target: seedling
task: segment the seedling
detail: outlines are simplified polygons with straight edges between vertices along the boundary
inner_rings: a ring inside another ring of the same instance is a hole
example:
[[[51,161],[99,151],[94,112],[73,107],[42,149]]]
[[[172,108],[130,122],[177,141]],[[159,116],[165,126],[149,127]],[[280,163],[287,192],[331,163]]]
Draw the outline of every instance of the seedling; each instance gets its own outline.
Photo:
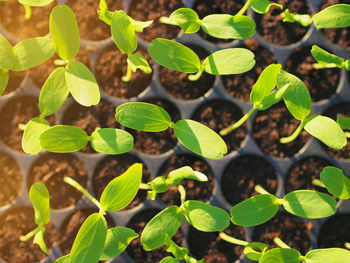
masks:
[[[186,73],[196,73],[193,75],[189,75],[188,79],[192,81],[198,80],[204,71],[213,75],[219,75],[240,74],[248,71],[253,68],[255,64],[254,55],[252,52],[247,49],[241,48],[231,48],[218,51],[210,55],[201,64],[199,57],[189,48],[182,44],[169,40],[161,38],[158,38],[153,40],[148,48],[149,53],[153,59],[159,64],[167,68]]]
[[[18,0],[19,3],[22,4],[25,10],[25,19],[29,20],[31,18],[32,14],[31,6],[32,7],[38,7],[45,6],[49,4],[55,0]],[[0,0],[5,2],[10,0],[2,0]]]
[[[227,151],[227,146],[221,137],[208,127],[196,121],[186,119],[173,123],[169,114],[165,110],[158,106],[152,104],[141,102],[131,102],[120,105],[117,109],[115,117],[118,122],[127,127],[133,129],[148,132],[158,132],[166,130],[171,127],[174,131],[175,135],[184,146],[193,152],[209,159],[220,159]]]
[[[314,58],[318,63],[319,64],[312,64],[315,69],[336,68],[343,68],[349,71],[350,71],[350,69],[349,60],[345,60],[333,54],[332,54],[321,48],[316,45],[312,45],[311,53]]]

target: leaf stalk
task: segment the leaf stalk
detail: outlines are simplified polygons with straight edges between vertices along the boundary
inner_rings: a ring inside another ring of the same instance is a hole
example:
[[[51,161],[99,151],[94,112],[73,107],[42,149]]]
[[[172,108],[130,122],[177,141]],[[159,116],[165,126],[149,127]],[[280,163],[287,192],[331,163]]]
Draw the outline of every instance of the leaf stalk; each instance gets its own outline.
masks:
[[[181,205],[182,204],[185,202],[186,198],[186,192],[185,188],[181,185],[178,185],[178,190],[180,194]]]
[[[127,67],[127,71],[126,75],[122,77],[122,81],[127,82],[129,82],[131,79],[132,71],[130,66],[129,65],[128,63]]]
[[[271,194],[266,190],[260,185],[256,185],[254,188],[255,191],[260,194]]]
[[[227,135],[234,130],[241,126],[252,114],[255,110],[255,109],[253,106],[240,120],[228,127],[220,131],[220,135],[223,136]]]
[[[223,232],[219,232],[219,237],[224,240],[230,243],[237,245],[245,246],[249,244],[249,242],[232,237]]]
[[[339,67],[334,63],[327,63],[322,65],[322,64],[315,63],[312,65],[314,69],[324,69],[335,68]]]
[[[245,4],[235,16],[239,16],[244,15],[245,11],[246,12],[249,7],[251,3],[251,0],[247,0],[247,2]]]
[[[313,179],[312,182],[313,185],[323,188],[326,188],[324,184],[323,184],[321,180],[317,179]]]
[[[288,245],[278,237],[274,237],[273,240],[273,242],[277,245],[282,248],[286,248],[290,249],[291,247]]]
[[[301,132],[304,126],[305,125],[304,120],[302,120],[297,128],[290,136],[286,137],[284,137],[280,138],[280,143],[285,144],[289,143],[295,140]]]
[[[31,18],[32,14],[32,10],[30,6],[28,5],[23,5],[25,10],[25,16],[24,16],[26,20],[29,20]]]

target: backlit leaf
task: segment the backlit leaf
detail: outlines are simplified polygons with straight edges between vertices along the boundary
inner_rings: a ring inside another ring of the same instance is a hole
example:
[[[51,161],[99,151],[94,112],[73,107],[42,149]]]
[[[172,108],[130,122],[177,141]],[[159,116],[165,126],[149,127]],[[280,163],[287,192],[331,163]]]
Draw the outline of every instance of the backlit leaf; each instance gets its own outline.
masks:
[[[246,256],[247,258],[252,260],[254,261],[258,261],[261,257],[263,253],[264,250],[268,249],[268,245],[263,243],[257,242],[250,242],[249,244],[244,247],[244,251],[243,252]]]
[[[70,254],[67,255],[63,256],[58,259],[55,261],[53,262],[56,263],[70,263],[70,258],[69,260]]]
[[[350,117],[343,117],[339,115],[337,117],[337,122],[342,129],[346,130],[350,130]]]
[[[264,14],[268,13],[271,6],[276,6],[280,8],[282,11],[283,7],[283,6],[279,4],[270,2],[271,1],[265,0],[252,0],[250,6],[254,11],[260,14]]]
[[[19,0],[17,1],[24,5],[35,6],[45,6],[49,4],[55,0]]]
[[[315,25],[317,29],[328,28],[337,28],[346,27],[350,26],[350,5],[344,4],[336,4],[338,5],[333,5],[326,8],[322,10],[316,14],[312,17]]]
[[[341,58],[333,54],[332,54],[321,48],[316,45],[313,45],[311,51],[311,53],[314,58],[319,64],[324,65],[329,63],[333,63],[340,67],[341,67],[344,61],[345,60]]]
[[[307,263],[326,263],[324,262],[331,263],[344,263],[348,261],[350,257],[350,251],[345,249],[339,248],[328,248],[326,249],[316,249],[312,250],[306,254],[305,258]]]
[[[322,182],[330,193],[335,196],[342,199],[349,199],[350,197],[350,179],[346,177],[341,169],[331,166],[326,166],[320,174],[320,177]]]
[[[35,223],[40,226],[47,224],[50,220],[50,204],[49,193],[46,187],[43,183],[39,182],[32,185],[29,192],[29,198],[33,206],[35,213]]]
[[[12,68],[16,61],[16,57],[13,49],[11,44],[10,43],[4,36],[0,34],[0,69],[4,70],[8,70]]]
[[[175,258],[169,256],[167,257],[162,259],[159,263],[179,263],[179,260]]]
[[[34,155],[37,154],[43,149],[40,144],[39,138],[43,131],[44,131],[50,127],[50,125],[48,121],[44,119],[39,117],[35,117],[28,122],[24,131],[22,139],[22,148],[25,153]]]
[[[274,248],[270,250],[269,250],[260,258],[259,263],[273,263],[271,262],[278,263],[300,263],[300,252],[294,249],[284,248]]]
[[[44,239],[45,228],[43,227],[42,227],[39,232],[36,233],[33,240],[33,244],[38,244],[40,248],[44,253],[49,254],[49,252],[46,246]]]
[[[2,95],[6,88],[9,80],[9,76],[8,71],[0,69],[0,96]]]
[[[191,179],[203,182],[208,180],[208,178],[203,174],[197,171],[195,171],[189,166],[185,166],[171,171],[168,175],[167,181],[170,182],[168,183],[174,186],[178,185],[183,179]]]
[[[192,9],[188,8],[180,8],[176,10],[168,17],[161,17],[160,20],[161,22],[166,24],[179,26],[184,32],[185,33],[196,33],[200,28],[200,26],[198,22],[199,20],[198,14]]]
[[[143,71],[147,74],[149,74],[153,71],[152,70],[148,63],[146,59],[142,54],[138,53],[135,53],[128,56],[127,62],[133,72],[136,72],[137,69],[139,69]]]

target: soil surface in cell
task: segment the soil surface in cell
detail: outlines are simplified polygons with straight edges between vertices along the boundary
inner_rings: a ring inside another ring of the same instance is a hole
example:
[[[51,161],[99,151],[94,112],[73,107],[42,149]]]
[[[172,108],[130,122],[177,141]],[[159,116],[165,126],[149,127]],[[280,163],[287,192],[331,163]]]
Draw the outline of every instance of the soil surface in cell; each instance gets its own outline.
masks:
[[[173,155],[167,160],[163,163],[158,173],[158,176],[163,176],[167,178],[169,172],[184,166],[190,166],[193,170],[198,171],[204,174],[208,177],[208,182],[200,182],[193,180],[185,179],[179,184],[183,185],[186,191],[186,200],[196,200],[206,202],[211,198],[212,194],[215,184],[215,180],[213,172],[210,166],[202,159],[196,156],[188,154],[184,154],[180,155]],[[180,199],[180,195],[176,186],[169,186],[169,190],[165,193],[159,194],[161,201],[168,206],[175,205],[181,205]]]
[[[13,263],[34,262],[38,262],[48,256],[43,252],[42,252],[37,244],[33,244],[33,238],[25,242],[20,241],[19,238],[21,235],[25,235],[37,227],[34,220],[34,211],[32,207],[18,207],[6,211],[0,218],[0,259],[9,262]],[[50,221],[45,227],[45,232],[44,239],[48,249],[50,249],[53,243],[57,241],[59,237],[58,231]]]
[[[95,75],[100,87],[103,91],[109,95],[120,98],[129,98],[137,96],[147,88],[151,82],[153,73],[147,74],[140,70],[132,73],[131,80],[127,82],[122,81],[122,77],[126,75],[127,69],[127,56],[118,50],[115,45],[111,45],[102,51],[96,63]],[[151,68],[153,67],[153,63],[150,57],[147,52],[143,49],[139,48],[137,52],[141,53],[147,60]]]
[[[141,21],[146,21],[153,20],[153,23],[148,27],[144,29],[142,33],[138,33],[139,37],[149,42],[156,38],[161,38],[172,39],[176,37],[180,31],[180,28],[176,26],[167,25],[160,22],[159,19],[162,15],[168,17],[171,13],[180,8],[184,7],[182,0],[151,0],[153,1],[145,0],[133,0],[130,5],[129,10],[129,14],[133,19]]]
[[[314,69],[313,64],[317,62],[311,54],[311,47],[304,48],[297,48],[296,52],[292,53],[286,64],[286,71],[300,78],[304,83],[309,90],[312,101],[316,102],[330,98],[336,92],[340,77],[340,69],[337,68],[333,69]]]
[[[226,201],[232,205],[235,205],[257,194],[254,189],[255,185],[261,185],[266,190],[271,193],[276,193],[279,180],[278,181],[278,176],[276,171],[272,165],[262,157],[255,155],[243,155],[234,159],[225,167],[221,180],[221,189]]]
[[[133,216],[128,223],[126,227],[130,228],[140,235],[140,236],[132,241],[129,245],[126,250],[129,256],[133,259],[135,263],[149,263],[160,262],[164,258],[168,256],[172,256],[172,254],[168,253],[165,246],[159,248],[151,251],[145,251],[141,244],[141,236],[142,232],[149,221],[161,211],[157,209],[148,209],[140,212]],[[183,234],[178,230],[172,238],[174,242],[181,246],[183,245]]]
[[[65,154],[45,153],[36,160],[30,170],[27,183],[28,189],[33,183],[40,182],[45,184],[48,189],[50,196],[50,206],[54,209],[58,209],[68,207],[77,204],[83,194],[74,188],[63,181],[64,176],[70,177],[76,181],[84,187],[86,187],[87,181],[87,171],[84,165],[83,161],[71,154]]]
[[[294,119],[287,109],[284,103],[279,103],[264,111],[259,111],[254,121],[253,132],[253,136],[256,142],[264,153],[270,156],[284,158],[293,156],[303,148],[311,136],[304,130],[299,135],[295,140],[287,144],[283,144],[279,142],[280,138],[290,136],[299,125],[300,121]]]
[[[204,102],[197,108],[193,114],[191,119],[198,121],[207,126],[213,130],[218,133],[223,129],[226,128],[240,119],[243,115],[241,111],[237,106],[230,102],[225,100],[219,99]],[[241,145],[247,134],[247,127],[246,123],[240,127],[229,134],[225,136],[222,136],[226,144],[228,149],[228,153],[234,151],[239,150]]]
[[[319,232],[318,237],[317,243],[319,248],[329,248],[334,247],[345,248],[344,244],[350,240],[350,214],[341,214],[339,215],[335,215],[327,219],[327,220],[322,226]]]
[[[196,81],[192,81],[188,80],[188,76],[193,74],[189,74],[177,71],[160,66],[159,69],[159,78],[162,85],[167,92],[172,96],[178,99],[183,100],[189,100],[198,98],[204,95],[213,85],[215,80],[215,76],[207,73],[203,72],[202,76]],[[202,61],[210,54],[202,48],[196,45],[190,44],[184,44],[196,53]]]
[[[257,31],[264,39],[270,43],[277,45],[289,45],[295,43],[303,38],[308,31],[309,27],[304,27],[297,23],[288,23],[282,22],[283,18],[281,15],[282,11],[279,7],[272,6],[267,14],[262,14],[254,13]],[[283,5],[284,11],[287,7],[291,13],[303,14],[307,14],[311,15],[311,11],[307,5],[307,1],[303,0],[278,0],[273,2]]]
[[[123,154],[121,155],[109,156],[101,160],[98,164],[94,172],[92,185],[95,196],[99,199],[103,191],[109,182],[115,178],[123,174],[129,167],[135,163],[143,163],[140,159],[133,155],[129,154]],[[146,198],[147,194],[146,191],[139,190],[137,194],[131,203],[123,209],[130,209],[135,207],[142,203]],[[145,164],[143,164],[142,175],[142,182],[146,183],[150,181],[150,172]]]

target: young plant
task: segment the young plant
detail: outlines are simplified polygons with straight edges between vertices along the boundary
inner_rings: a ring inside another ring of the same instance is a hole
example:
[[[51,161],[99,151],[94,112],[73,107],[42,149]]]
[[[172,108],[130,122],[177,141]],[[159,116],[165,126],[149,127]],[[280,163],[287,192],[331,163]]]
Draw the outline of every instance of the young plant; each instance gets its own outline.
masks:
[[[350,60],[346,60],[328,52],[325,50],[321,48],[316,45],[312,45],[311,53],[314,58],[318,63],[319,64],[312,64],[315,69],[336,68],[342,68],[347,70],[350,71],[350,67],[349,62]]]
[[[32,7],[38,7],[45,6],[49,4],[55,0],[18,0],[19,3],[22,4],[25,10],[25,19],[29,20],[31,18],[32,14],[31,6]],[[0,0],[6,2],[11,0]]]
[[[96,263],[100,260],[107,260],[117,256],[123,252],[132,240],[139,236],[131,229],[123,227],[114,227],[107,230],[107,223],[105,217],[107,211],[112,212],[119,211],[128,205],[134,198],[138,192],[142,177],[142,164],[136,162],[124,173],[110,182],[103,191],[99,201],[94,198],[91,194],[78,183],[69,177],[65,177],[64,181],[81,192],[93,203],[99,208],[99,212],[91,215],[87,218],[79,230],[72,247],[70,254],[66,255],[55,261],[55,263]]]
[[[193,152],[209,159],[221,159],[226,152],[227,154],[227,146],[221,137],[207,126],[195,121],[186,119],[173,123],[169,114],[165,110],[158,106],[152,104],[141,102],[131,102],[120,105],[117,109],[115,117],[118,122],[124,126],[133,129],[148,132],[158,132],[166,130],[170,128],[174,130],[175,135],[184,146]]]
[[[153,40],[148,48],[149,53],[154,61],[167,68],[186,73],[196,73],[193,75],[189,75],[188,79],[192,81],[198,80],[204,71],[213,75],[220,75],[239,74],[244,73],[253,68],[255,64],[254,55],[252,52],[247,49],[241,48],[231,48],[218,51],[210,55],[201,64],[199,57],[189,48],[177,42],[161,38],[158,38]]]

